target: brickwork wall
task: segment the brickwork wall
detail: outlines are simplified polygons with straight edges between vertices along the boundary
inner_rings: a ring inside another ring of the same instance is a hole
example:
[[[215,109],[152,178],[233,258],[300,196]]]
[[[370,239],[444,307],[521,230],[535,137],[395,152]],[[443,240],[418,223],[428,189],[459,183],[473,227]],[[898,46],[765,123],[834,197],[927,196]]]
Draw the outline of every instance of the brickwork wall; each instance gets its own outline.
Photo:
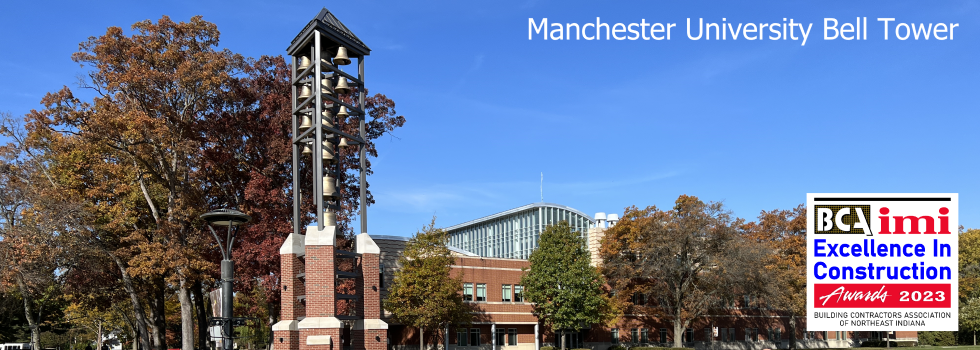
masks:
[[[282,350],[299,350],[299,345],[300,333],[297,331],[275,331],[273,340],[275,349]]]
[[[306,292],[304,283],[296,276],[305,271],[303,262],[294,254],[285,254],[281,256],[281,275],[282,283],[281,320],[296,320],[305,316],[305,305],[297,299],[305,294]]]
[[[341,329],[337,328],[323,328],[321,329],[300,329],[299,334],[300,334],[299,339],[301,339],[299,350],[342,350],[340,339]],[[320,336],[323,335],[331,335],[331,344],[317,345],[308,345],[306,339],[310,336]]]
[[[334,246],[316,245],[306,246],[306,289],[307,295],[306,312],[306,316],[311,317],[326,317],[335,316],[336,312],[335,295],[336,290],[335,279],[335,275]]]

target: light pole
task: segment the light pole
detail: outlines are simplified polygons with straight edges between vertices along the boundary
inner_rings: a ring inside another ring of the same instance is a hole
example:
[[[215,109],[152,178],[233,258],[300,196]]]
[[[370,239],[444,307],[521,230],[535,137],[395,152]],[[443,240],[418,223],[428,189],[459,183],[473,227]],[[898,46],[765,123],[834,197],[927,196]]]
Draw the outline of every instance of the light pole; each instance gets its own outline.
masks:
[[[222,280],[221,289],[222,293],[221,314],[218,324],[222,325],[222,343],[225,350],[233,350],[233,341],[224,341],[233,339],[233,297],[234,263],[231,259],[232,255],[232,248],[237,232],[237,226],[249,222],[252,217],[237,210],[231,209],[218,209],[199,216],[209,223],[208,228],[218,243],[223,259],[221,263],[221,276]],[[226,238],[223,242],[212,226],[227,227]]]

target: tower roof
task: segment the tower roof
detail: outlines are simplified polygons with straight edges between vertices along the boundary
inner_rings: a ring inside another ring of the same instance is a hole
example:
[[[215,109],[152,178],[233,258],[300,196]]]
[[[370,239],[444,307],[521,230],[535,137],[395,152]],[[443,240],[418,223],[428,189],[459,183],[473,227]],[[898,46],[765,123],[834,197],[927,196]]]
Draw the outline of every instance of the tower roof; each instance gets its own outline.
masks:
[[[327,8],[322,8],[320,12],[308,23],[292,41],[287,51],[291,55],[302,47],[306,46],[307,39],[311,37],[312,31],[317,30],[344,46],[348,49],[349,53],[352,51],[355,56],[370,55],[370,49],[348,28],[335,16]]]

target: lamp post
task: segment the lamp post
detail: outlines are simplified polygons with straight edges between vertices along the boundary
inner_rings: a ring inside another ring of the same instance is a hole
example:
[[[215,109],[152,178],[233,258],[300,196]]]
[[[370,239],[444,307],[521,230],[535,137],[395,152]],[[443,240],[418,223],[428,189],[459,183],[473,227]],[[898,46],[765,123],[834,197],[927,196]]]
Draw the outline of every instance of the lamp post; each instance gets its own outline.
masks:
[[[232,255],[232,248],[237,232],[236,226],[247,223],[251,220],[250,216],[234,209],[218,209],[199,216],[209,223],[208,228],[218,243],[223,259],[221,263],[221,274],[222,282],[221,286],[222,296],[220,325],[222,326],[222,343],[225,350],[233,350],[233,342],[224,340],[233,338],[233,297],[234,263],[231,259]],[[223,242],[212,226],[227,227],[226,238]]]

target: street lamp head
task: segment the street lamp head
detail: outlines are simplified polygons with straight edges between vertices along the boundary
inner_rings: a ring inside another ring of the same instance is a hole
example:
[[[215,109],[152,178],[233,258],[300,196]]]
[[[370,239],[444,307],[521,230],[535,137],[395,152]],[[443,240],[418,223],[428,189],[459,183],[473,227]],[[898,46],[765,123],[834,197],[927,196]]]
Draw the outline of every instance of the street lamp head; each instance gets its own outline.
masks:
[[[219,209],[203,214],[199,217],[212,225],[219,226],[235,226],[249,222],[252,218],[250,216],[235,209]]]

